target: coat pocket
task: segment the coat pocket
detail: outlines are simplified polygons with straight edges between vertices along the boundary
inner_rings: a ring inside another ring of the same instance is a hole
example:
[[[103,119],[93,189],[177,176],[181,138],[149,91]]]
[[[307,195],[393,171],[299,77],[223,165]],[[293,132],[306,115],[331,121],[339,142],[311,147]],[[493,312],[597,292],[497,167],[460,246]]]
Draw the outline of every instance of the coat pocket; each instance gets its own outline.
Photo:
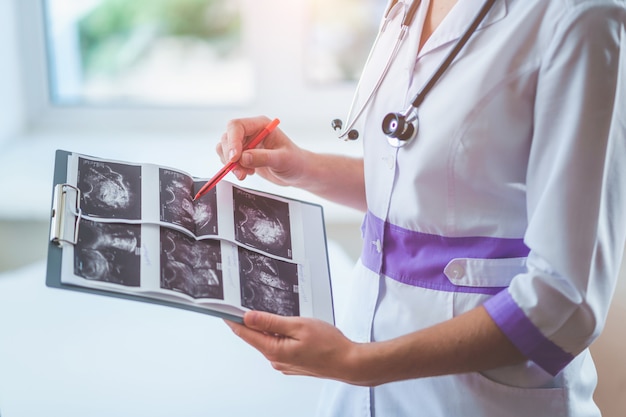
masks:
[[[526,258],[483,259],[471,258],[459,258],[451,260],[444,269],[444,273],[451,283],[459,287],[453,298],[453,316],[458,316],[481,305],[489,298],[508,287],[513,279],[521,274],[527,273]],[[537,396],[536,400],[551,402],[553,394],[559,396],[562,392],[548,389],[535,391],[531,389],[527,392],[522,387],[531,388],[535,387],[554,388],[560,386],[558,381],[531,361],[522,364],[495,369],[475,375],[475,382],[495,387],[499,385],[503,395],[507,394],[514,398],[518,395],[523,399],[528,399]]]

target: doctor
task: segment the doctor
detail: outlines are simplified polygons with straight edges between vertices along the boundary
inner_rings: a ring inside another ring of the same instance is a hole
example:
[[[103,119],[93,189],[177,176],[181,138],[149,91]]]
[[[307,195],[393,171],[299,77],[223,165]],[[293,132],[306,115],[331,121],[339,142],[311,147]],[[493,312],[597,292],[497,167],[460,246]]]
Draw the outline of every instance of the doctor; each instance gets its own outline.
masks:
[[[470,25],[485,0],[423,0],[415,6],[415,16],[384,77],[379,80],[409,7],[401,1],[389,10],[389,22],[377,42],[357,93],[353,113],[364,107],[355,124],[364,147],[364,159],[315,154],[299,147],[278,129],[257,149],[241,152],[242,144],[267,124],[267,117],[231,120],[217,150],[223,161],[239,161],[235,174],[241,179],[255,172],[277,184],[299,187],[363,211],[363,250],[350,282],[351,296],[345,317],[338,318],[338,328],[310,319],[281,317],[259,312],[247,313],[243,325],[228,323],[236,334],[262,352],[279,372],[330,379],[319,409],[322,416],[563,416],[600,416],[592,398],[597,376],[588,348],[601,332],[614,289],[626,233],[626,8],[622,0],[497,0],[417,108],[405,114],[417,116],[415,134],[400,147],[390,146],[380,126],[388,113],[404,111],[428,83]]]

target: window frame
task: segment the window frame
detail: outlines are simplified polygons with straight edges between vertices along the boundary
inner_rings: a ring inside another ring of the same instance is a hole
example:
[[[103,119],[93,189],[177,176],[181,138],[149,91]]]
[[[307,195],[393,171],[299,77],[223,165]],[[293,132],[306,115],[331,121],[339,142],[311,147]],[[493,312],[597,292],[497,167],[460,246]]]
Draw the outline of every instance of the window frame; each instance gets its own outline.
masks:
[[[14,0],[17,13],[18,38],[20,42],[26,124],[28,128],[38,130],[80,129],[115,130],[157,130],[170,129],[184,132],[212,129],[222,129],[229,119],[263,114],[272,117],[279,117],[285,126],[318,134],[333,134],[329,124],[332,119],[346,115],[356,83],[346,82],[325,86],[315,85],[305,79],[305,61],[306,33],[310,23],[307,19],[310,1],[276,0],[242,0],[242,19],[244,47],[250,50],[254,68],[256,89],[254,101],[248,105],[224,107],[146,107],[127,105],[58,105],[51,102],[48,47],[45,32],[45,8],[42,0]]]

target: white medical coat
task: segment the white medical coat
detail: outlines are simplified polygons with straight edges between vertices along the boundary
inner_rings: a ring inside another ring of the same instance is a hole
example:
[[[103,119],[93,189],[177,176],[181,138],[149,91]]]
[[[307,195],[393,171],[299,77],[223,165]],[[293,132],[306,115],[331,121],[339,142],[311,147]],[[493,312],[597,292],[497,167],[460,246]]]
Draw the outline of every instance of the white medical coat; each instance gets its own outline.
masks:
[[[381,87],[361,119],[368,209],[363,225],[364,249],[351,279],[350,301],[337,325],[355,342],[387,340],[452,318],[483,304],[496,323],[528,360],[524,363],[485,372],[402,381],[371,388],[329,382],[320,406],[320,414],[338,416],[529,416],[599,416],[599,411],[591,399],[596,382],[595,369],[587,348],[602,330],[618,273],[626,231],[626,9],[622,0],[498,0],[475,34],[419,108],[419,132],[416,139],[400,150],[388,146],[380,128],[385,113],[404,110],[443,60],[481,6],[484,0],[460,0],[419,52],[418,44],[429,1],[423,0],[409,34]],[[371,91],[391,50],[399,29],[399,16],[388,26],[364,71],[359,101]]]

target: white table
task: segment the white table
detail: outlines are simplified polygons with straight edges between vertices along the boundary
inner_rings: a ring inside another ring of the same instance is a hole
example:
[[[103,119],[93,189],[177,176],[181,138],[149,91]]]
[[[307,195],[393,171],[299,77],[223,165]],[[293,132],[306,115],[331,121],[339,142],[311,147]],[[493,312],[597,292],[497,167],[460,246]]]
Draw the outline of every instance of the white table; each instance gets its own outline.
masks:
[[[0,417],[90,417],[95,416],[118,417],[267,416],[309,416],[314,414],[323,381],[304,377],[288,377],[276,372],[262,356],[235,336],[221,320],[207,315],[167,307],[107,297],[45,287],[45,263],[38,263],[22,269],[0,275]],[[334,276],[342,276],[350,266],[341,250],[331,245],[331,266]],[[342,299],[341,290],[336,288],[336,300]]]

